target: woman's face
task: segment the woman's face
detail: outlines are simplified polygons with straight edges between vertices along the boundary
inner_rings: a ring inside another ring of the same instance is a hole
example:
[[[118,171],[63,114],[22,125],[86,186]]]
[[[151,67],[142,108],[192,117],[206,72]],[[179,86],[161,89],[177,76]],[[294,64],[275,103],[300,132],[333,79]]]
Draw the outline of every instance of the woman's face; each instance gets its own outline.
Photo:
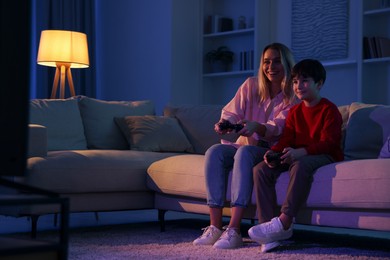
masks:
[[[272,49],[267,49],[264,54],[263,59],[263,65],[262,69],[264,74],[268,79],[270,81],[273,83],[277,83],[281,84],[285,75],[284,70],[284,69],[279,52],[279,51]]]

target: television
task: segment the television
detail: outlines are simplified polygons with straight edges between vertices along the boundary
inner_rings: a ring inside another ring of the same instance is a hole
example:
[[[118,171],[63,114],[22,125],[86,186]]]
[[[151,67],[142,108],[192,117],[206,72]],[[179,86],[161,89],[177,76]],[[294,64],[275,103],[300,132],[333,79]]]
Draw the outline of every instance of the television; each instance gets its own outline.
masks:
[[[30,1],[8,0],[2,0],[0,3],[0,9],[1,43],[0,47],[2,63],[0,82],[0,173],[0,177],[9,176],[23,176],[26,170],[28,131],[28,115],[30,71],[30,35],[31,31],[30,10]]]

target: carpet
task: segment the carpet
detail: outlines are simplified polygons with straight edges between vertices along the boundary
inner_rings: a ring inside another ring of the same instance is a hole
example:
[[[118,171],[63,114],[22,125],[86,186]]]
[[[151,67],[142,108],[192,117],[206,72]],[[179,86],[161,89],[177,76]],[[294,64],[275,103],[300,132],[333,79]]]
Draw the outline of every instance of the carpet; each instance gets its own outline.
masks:
[[[249,224],[242,227],[244,239],[244,246],[238,249],[222,250],[214,249],[210,246],[192,246],[192,241],[202,233],[201,228],[208,224],[206,220],[188,219],[181,220],[170,220],[166,222],[166,232],[160,232],[159,222],[135,223],[94,227],[71,229],[69,243],[69,259],[95,260],[102,259],[224,259],[311,259],[390,259],[390,240],[343,235],[329,234],[318,232],[295,230],[292,238],[283,242],[281,246],[275,251],[263,254],[259,250],[259,245],[251,241],[247,235],[247,230],[251,228]],[[38,239],[47,240],[53,239],[57,234],[53,231],[39,232]]]

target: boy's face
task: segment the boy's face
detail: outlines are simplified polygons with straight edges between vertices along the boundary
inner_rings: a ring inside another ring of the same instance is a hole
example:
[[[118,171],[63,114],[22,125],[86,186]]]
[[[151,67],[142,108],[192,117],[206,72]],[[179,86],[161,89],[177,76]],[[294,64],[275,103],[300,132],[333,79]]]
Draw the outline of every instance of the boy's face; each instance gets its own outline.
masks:
[[[314,82],[313,78],[309,77],[298,76],[293,78],[292,83],[293,81],[293,89],[295,93],[296,96],[301,100],[309,102],[309,103],[316,100],[319,96],[319,92],[322,85],[322,82],[320,81],[316,83]]]

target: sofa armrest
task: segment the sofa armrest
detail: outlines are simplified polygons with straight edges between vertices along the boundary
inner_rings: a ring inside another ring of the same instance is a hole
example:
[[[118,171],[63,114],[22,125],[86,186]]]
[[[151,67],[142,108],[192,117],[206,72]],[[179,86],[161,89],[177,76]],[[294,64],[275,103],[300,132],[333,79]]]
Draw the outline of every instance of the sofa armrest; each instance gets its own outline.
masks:
[[[28,137],[28,158],[35,157],[43,157],[47,156],[47,129],[45,126],[34,124],[29,124]]]

